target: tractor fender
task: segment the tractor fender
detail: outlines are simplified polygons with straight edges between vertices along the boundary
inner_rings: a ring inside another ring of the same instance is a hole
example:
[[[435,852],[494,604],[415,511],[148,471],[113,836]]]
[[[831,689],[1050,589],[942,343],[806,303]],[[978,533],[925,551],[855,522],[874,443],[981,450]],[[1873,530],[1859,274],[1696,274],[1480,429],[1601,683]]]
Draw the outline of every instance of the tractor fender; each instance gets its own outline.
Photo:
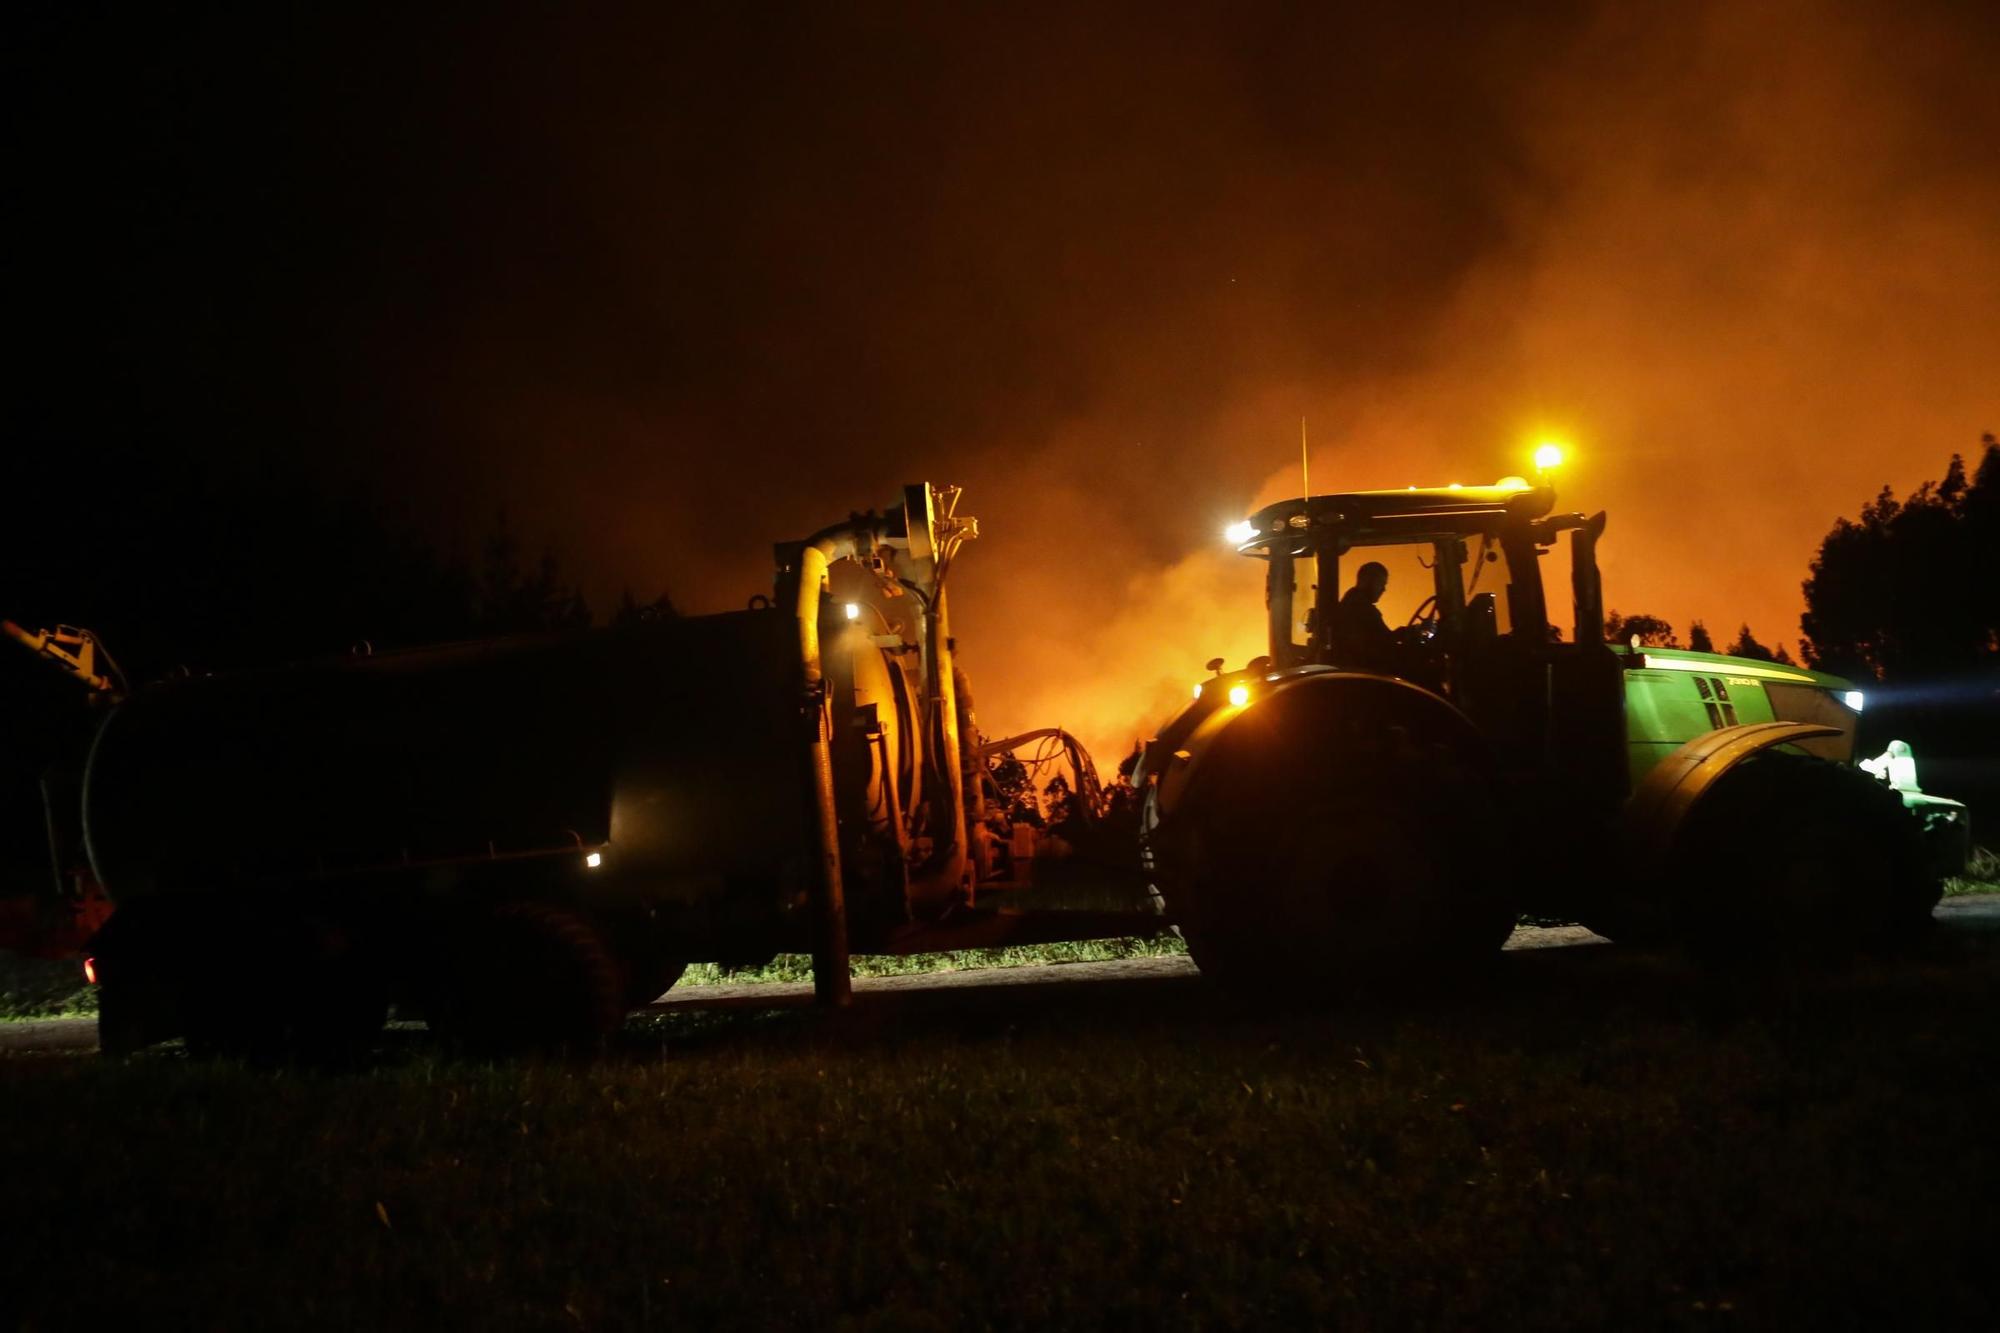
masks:
[[[1205,765],[1221,747],[1243,738],[1231,733],[1261,731],[1272,716],[1296,715],[1307,700],[1350,699],[1353,710],[1386,723],[1399,720],[1445,738],[1481,772],[1491,771],[1491,753],[1477,728],[1451,703],[1432,692],[1400,678],[1314,666],[1277,673],[1255,682],[1257,691],[1248,707],[1218,707],[1175,740],[1173,753],[1160,756],[1157,782],[1149,784],[1151,822],[1172,812],[1192,786],[1199,785]],[[1319,739],[1311,730],[1284,729],[1277,734],[1258,737],[1258,742],[1274,750],[1315,746]]]
[[[1624,846],[1644,864],[1660,865],[1691,811],[1721,778],[1758,754],[1775,747],[1808,739],[1841,734],[1838,727],[1815,723],[1772,721],[1725,727],[1691,739],[1661,761],[1645,777],[1624,808]]]

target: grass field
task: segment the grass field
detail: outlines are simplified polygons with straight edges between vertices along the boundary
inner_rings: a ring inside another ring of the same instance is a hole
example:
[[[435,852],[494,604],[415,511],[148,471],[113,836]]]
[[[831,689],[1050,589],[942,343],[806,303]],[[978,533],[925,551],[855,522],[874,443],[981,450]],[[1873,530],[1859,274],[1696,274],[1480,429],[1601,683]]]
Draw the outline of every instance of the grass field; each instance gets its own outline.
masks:
[[[852,973],[858,977],[886,976],[1046,964],[1105,961],[1126,958],[1186,954],[1186,947],[1177,935],[1165,934],[1156,937],[1098,940],[907,955],[863,955],[852,958]],[[723,969],[707,963],[689,967],[682,984],[696,985],[810,980],[811,956],[803,954],[783,954],[763,967]]]
[[[1227,1008],[1197,983],[1179,980],[898,997],[832,1021],[808,1011],[691,1013],[636,1019],[610,1054],[592,1063],[454,1064],[405,1033],[367,1070],[344,1075],[194,1066],[167,1052],[119,1063],[48,1057],[0,1060],[0,1169],[13,1215],[0,1290],[31,1329],[145,1320],[166,1327],[896,1328],[1513,1327],[1776,1328],[1991,1327],[2000,936],[1955,934],[1913,960],[1754,982],[1705,979],[1674,958],[1602,948],[1510,954],[1465,991],[1303,1014]]]
[[[1186,948],[1177,936],[1169,934],[1148,938],[1115,939],[905,955],[857,956],[851,962],[856,977],[884,976],[1185,954]],[[95,991],[84,982],[78,961],[26,959],[0,951],[0,1021],[94,1016],[97,1011]],[[811,979],[811,960],[807,954],[784,954],[759,967],[723,968],[707,963],[690,966],[680,985],[744,984]],[[246,991],[245,1003],[255,1003],[254,991]]]

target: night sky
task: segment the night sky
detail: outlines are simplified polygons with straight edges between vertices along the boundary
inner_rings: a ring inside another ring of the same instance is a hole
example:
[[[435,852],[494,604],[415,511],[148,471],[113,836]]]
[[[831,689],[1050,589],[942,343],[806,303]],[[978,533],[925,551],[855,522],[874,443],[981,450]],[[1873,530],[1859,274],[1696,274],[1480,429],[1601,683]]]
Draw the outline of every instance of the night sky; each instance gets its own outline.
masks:
[[[988,731],[1061,721],[1113,751],[1174,704],[1208,655],[1253,651],[1261,621],[1257,568],[1217,552],[1222,524],[1296,486],[1299,418],[1309,420],[1315,490],[1494,480],[1545,433],[1573,444],[1564,505],[1612,512],[1604,553],[1611,605],[1793,641],[1807,559],[1831,522],[1887,484],[1905,491],[2000,425],[2000,6],[1801,3],[1375,8],[671,5],[381,10],[118,11],[67,3],[16,6],[7,21],[11,309],[32,347],[17,357],[8,447],[115,490],[129,460],[393,493],[449,542],[473,542],[501,506],[606,608],[622,586],[705,612],[769,588],[769,549],[924,479],[959,483],[986,532],[955,573],[957,629]],[[9,505],[87,503],[13,481]]]

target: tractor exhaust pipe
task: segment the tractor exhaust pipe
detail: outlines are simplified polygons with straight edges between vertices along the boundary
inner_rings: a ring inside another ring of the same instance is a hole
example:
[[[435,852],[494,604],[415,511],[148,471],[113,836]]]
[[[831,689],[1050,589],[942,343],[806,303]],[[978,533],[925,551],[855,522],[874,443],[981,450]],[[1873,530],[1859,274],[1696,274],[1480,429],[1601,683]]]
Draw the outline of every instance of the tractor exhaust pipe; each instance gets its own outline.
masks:
[[[1571,576],[1574,620],[1573,639],[1576,643],[1602,643],[1605,623],[1601,576],[1596,557],[1596,547],[1606,528],[1607,514],[1600,510],[1577,528],[1572,537],[1572,569]]]

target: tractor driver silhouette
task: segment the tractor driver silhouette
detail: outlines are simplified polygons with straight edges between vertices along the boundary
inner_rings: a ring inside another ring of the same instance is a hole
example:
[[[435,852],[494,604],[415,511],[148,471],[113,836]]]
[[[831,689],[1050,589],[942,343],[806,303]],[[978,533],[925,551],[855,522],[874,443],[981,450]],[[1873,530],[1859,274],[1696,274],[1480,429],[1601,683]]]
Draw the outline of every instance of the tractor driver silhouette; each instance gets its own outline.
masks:
[[[1359,566],[1355,583],[1341,598],[1335,609],[1332,630],[1332,641],[1338,663],[1351,669],[1393,674],[1397,653],[1393,636],[1377,606],[1387,587],[1388,571],[1382,563],[1371,561]]]

